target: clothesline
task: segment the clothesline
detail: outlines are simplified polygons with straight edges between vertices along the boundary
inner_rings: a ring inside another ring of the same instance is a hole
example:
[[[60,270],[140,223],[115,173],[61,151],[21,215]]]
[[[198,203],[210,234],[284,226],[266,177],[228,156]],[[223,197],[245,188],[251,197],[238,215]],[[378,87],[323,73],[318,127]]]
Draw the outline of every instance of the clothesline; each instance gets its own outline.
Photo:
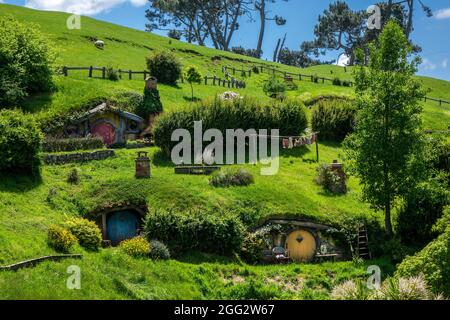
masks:
[[[288,138],[296,139],[305,138],[309,136],[316,135],[320,134],[318,133],[320,132],[313,132],[307,135],[299,136],[275,136],[267,135],[253,134],[249,136],[266,137],[268,137],[278,139],[290,139]]]

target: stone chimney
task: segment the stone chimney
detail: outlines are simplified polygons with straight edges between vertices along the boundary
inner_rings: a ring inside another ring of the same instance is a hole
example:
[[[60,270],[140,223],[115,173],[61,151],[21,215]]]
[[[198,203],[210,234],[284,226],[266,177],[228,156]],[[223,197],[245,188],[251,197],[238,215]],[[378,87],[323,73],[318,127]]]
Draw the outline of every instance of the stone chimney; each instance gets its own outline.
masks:
[[[138,152],[138,156],[135,161],[136,163],[136,178],[150,178],[151,176],[150,164],[150,160],[147,152],[140,151],[142,152]]]

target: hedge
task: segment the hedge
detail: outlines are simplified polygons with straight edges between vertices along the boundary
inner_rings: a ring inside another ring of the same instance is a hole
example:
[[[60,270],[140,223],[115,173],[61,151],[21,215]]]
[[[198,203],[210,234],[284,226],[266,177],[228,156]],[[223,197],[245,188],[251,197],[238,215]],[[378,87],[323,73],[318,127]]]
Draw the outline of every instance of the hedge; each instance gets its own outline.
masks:
[[[447,231],[430,243],[421,251],[415,255],[407,258],[398,266],[397,275],[404,277],[408,277],[417,276],[422,274],[427,282],[433,289],[434,293],[443,294],[448,298],[450,298],[450,229],[447,229]]]
[[[244,226],[240,220],[236,215],[230,213],[214,212],[186,212],[164,211],[155,211],[148,214],[145,223],[145,229],[148,240],[156,240],[164,242],[175,255],[179,255],[191,251],[198,251],[219,254],[230,254],[233,252],[239,252],[244,238],[245,230]]]
[[[312,124],[313,130],[320,133],[320,137],[325,140],[342,141],[349,133],[353,132],[355,126],[356,110],[352,105],[351,102],[347,102],[342,100],[331,100],[327,101],[321,101],[314,107],[312,115]]]
[[[103,140],[99,137],[91,137],[87,138],[75,138],[59,139],[49,138],[44,141],[43,146],[43,152],[64,152],[82,150],[92,150],[104,148]]]
[[[227,129],[241,129],[245,130],[252,129],[267,129],[270,134],[270,129],[279,129],[281,135],[288,136],[298,136],[307,126],[307,119],[305,108],[297,102],[289,101],[269,104],[267,105],[250,98],[237,99],[229,101],[224,101],[216,97],[215,99],[205,102],[201,102],[198,106],[164,114],[158,118],[155,124],[154,132],[155,143],[167,156],[177,143],[171,141],[172,132],[177,129],[186,129],[193,134],[194,121],[203,121],[203,130],[205,131],[212,128],[219,129],[225,138]]]
[[[0,172],[25,174],[29,173],[38,174],[39,170],[40,162],[38,154],[41,148],[42,134],[34,120],[31,116],[24,115],[21,111],[2,110],[0,113]]]

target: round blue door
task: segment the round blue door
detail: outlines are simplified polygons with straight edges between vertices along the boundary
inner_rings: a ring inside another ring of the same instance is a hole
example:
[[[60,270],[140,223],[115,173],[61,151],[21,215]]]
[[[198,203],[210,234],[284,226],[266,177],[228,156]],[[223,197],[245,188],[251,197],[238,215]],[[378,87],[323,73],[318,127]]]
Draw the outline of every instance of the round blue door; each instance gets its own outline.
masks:
[[[110,241],[115,245],[126,239],[130,239],[138,235],[139,224],[139,220],[137,216],[131,212],[127,211],[122,211],[110,214],[107,220],[107,236]]]

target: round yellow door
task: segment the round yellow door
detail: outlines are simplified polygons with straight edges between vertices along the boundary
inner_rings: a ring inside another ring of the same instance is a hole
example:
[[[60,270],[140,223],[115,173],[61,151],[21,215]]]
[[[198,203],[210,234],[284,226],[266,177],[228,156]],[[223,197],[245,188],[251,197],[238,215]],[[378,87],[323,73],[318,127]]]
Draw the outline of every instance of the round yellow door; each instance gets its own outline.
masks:
[[[288,235],[286,242],[286,248],[288,251],[290,256],[294,261],[301,262],[306,262],[311,260],[315,256],[316,250],[316,241],[313,235],[309,231],[303,230],[296,230]]]

